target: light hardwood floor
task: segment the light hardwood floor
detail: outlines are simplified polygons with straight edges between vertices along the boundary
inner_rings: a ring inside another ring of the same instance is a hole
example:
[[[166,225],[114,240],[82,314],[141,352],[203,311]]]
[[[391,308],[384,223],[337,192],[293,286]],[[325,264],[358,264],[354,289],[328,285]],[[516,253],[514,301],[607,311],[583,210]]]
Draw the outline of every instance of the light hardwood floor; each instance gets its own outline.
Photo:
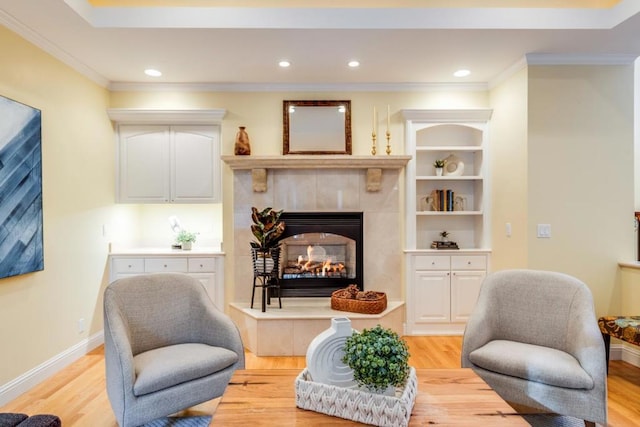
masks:
[[[61,419],[64,427],[74,426],[83,427],[117,427],[105,390],[103,347],[100,347],[33,389],[6,405],[0,408],[0,412],[20,412],[29,414],[50,413],[58,415]],[[640,425],[640,369],[622,361],[611,361],[608,381],[608,389],[609,427],[630,427]],[[409,346],[411,355],[410,364],[417,368],[459,368],[462,337],[405,337]],[[250,353],[246,353],[246,369],[302,369],[306,366],[304,357],[257,357]],[[183,411],[183,415],[209,415],[214,413],[218,400],[216,399]]]

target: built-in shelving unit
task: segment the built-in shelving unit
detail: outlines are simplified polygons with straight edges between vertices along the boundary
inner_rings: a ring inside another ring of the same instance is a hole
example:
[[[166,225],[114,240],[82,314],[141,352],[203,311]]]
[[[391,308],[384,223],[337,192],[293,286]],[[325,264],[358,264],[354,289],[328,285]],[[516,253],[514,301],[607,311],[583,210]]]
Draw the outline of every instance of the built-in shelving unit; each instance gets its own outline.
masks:
[[[406,166],[406,247],[405,267],[407,306],[405,334],[411,335],[434,334],[462,334],[468,317],[474,307],[481,284],[489,268],[490,243],[489,238],[488,144],[488,123],[492,110],[404,110],[406,154],[413,156]],[[450,233],[449,239],[457,243],[459,249],[452,250],[431,249],[432,241],[440,241],[442,230]],[[433,163],[447,159],[442,175],[438,175]]]
[[[412,155],[412,160],[408,162],[406,169],[407,184],[406,207],[406,220],[407,228],[406,249],[411,250],[430,249],[432,241],[439,240],[439,232],[447,230],[461,249],[475,249],[488,248],[488,216],[486,212],[488,196],[487,176],[488,162],[486,151],[488,143],[487,126],[492,110],[404,110],[407,154]],[[442,190],[445,197],[448,189],[452,198],[450,203],[439,205],[437,192]],[[448,159],[442,176],[436,175],[435,160]]]

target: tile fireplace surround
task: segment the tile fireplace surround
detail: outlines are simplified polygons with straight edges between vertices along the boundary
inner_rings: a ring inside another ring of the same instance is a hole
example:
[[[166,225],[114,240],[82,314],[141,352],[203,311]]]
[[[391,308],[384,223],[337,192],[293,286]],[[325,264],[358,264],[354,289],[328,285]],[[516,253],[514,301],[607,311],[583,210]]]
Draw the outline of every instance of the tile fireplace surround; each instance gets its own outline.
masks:
[[[233,169],[233,204],[234,226],[233,275],[235,284],[234,299],[230,307],[230,315],[239,327],[246,347],[258,356],[279,355],[305,355],[307,346],[316,335],[329,327],[331,317],[349,317],[355,329],[374,326],[379,323],[400,333],[404,322],[402,236],[401,224],[400,175],[410,156],[289,156],[223,156],[223,160]],[[261,312],[260,294],[257,290],[254,309],[249,309],[253,280],[249,242],[253,239],[250,230],[252,205],[260,209],[269,206],[287,211],[324,212],[352,211],[364,213],[364,289],[385,292],[389,301],[387,310],[379,315],[363,315],[330,310],[330,298],[284,298],[282,311],[276,304],[268,306],[265,314]],[[255,186],[255,176],[260,176],[265,185]],[[370,176],[376,177],[375,189],[371,192]]]

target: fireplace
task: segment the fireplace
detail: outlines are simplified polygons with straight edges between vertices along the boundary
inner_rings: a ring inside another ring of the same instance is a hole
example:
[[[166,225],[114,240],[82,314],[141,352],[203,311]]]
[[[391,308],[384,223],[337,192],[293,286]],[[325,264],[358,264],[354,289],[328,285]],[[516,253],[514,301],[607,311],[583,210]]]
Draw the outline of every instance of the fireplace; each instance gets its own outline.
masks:
[[[329,297],[333,291],[344,288],[350,284],[355,284],[363,290],[363,212],[284,212],[281,218],[286,225],[281,241],[280,270],[279,277],[282,297]]]

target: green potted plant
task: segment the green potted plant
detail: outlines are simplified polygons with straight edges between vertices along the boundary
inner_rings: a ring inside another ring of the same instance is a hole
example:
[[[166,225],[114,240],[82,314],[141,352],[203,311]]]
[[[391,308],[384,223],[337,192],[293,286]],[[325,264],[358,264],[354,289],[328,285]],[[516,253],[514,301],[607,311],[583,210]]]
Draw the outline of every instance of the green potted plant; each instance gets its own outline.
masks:
[[[252,206],[252,220],[251,231],[256,240],[250,243],[252,248],[267,250],[271,248],[279,246],[279,239],[285,228],[285,222],[279,219],[283,212],[283,210],[277,211],[270,207],[267,207],[261,211]]]
[[[261,211],[252,206],[252,220],[251,231],[256,240],[250,243],[252,250],[254,262],[254,268],[263,273],[269,273],[276,263],[272,260],[278,259],[280,247],[280,238],[284,231],[285,227],[285,222],[279,219],[283,212],[283,210],[277,211],[270,207],[266,207]]]
[[[393,387],[404,387],[410,374],[410,368],[408,364],[409,352],[406,342],[395,332],[378,325],[370,329],[363,329],[361,333],[355,332],[346,339],[344,346],[344,355],[341,361],[349,366],[353,371],[355,381],[361,386],[372,392],[379,393],[385,392]]]
[[[197,233],[186,231],[188,230],[180,230],[176,236],[176,243],[180,244],[183,250],[189,250],[192,248],[192,244],[196,242]]]
[[[434,166],[436,173],[437,176],[441,176],[443,172],[443,169],[446,163],[446,160],[444,159],[436,159],[434,162],[433,166]]]

